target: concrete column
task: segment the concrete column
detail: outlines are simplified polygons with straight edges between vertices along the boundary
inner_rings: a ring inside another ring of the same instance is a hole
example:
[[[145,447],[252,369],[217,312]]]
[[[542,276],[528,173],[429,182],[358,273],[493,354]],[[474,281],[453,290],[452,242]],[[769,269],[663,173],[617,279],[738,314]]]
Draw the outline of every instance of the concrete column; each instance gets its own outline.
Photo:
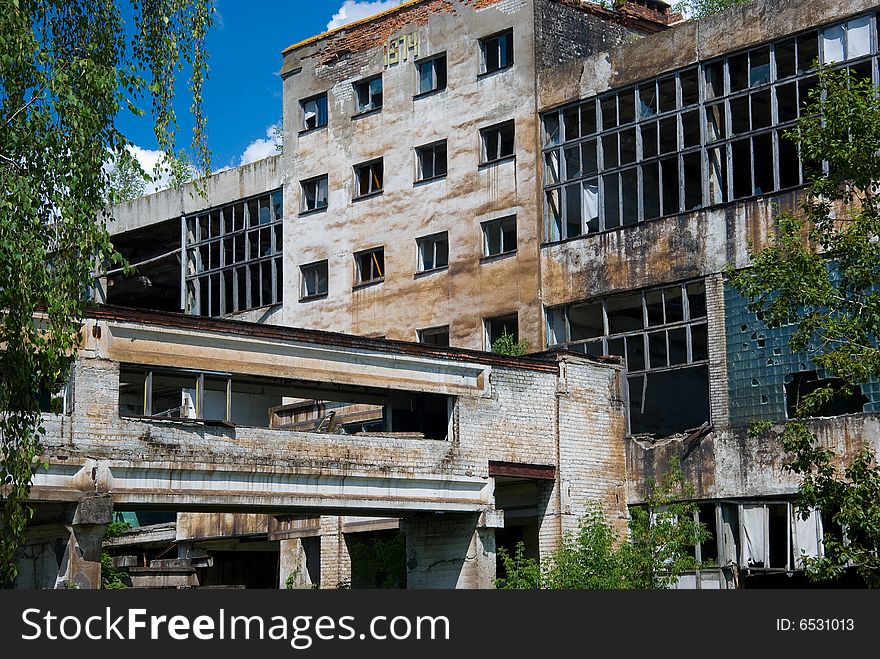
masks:
[[[295,589],[312,588],[313,584],[308,571],[306,554],[302,539],[298,538],[279,540],[280,559],[279,564],[279,589],[291,588]]]
[[[351,585],[351,561],[350,556],[343,532],[343,524],[344,518],[339,516],[321,516],[320,556],[320,589],[330,589],[342,587]]]
[[[112,520],[112,500],[109,495],[89,495],[81,498],[77,505],[71,522],[65,525],[69,534],[55,583],[55,588],[99,589],[101,585],[101,564],[102,544],[106,527]]]
[[[445,589],[451,588],[486,589],[493,588],[496,575],[496,558],[495,527],[504,524],[499,512],[478,515],[429,514],[406,517],[404,527],[406,536],[407,588],[422,589],[428,588]]]

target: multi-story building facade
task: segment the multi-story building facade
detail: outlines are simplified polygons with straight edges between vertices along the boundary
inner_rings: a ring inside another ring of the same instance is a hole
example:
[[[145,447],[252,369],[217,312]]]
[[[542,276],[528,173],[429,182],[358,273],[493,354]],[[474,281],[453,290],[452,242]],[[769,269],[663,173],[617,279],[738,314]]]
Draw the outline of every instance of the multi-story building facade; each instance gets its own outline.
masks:
[[[760,575],[795,571],[800,548],[819,551],[816,519],[810,532],[792,513],[797,482],[782,469],[782,451],[771,439],[750,437],[745,429],[754,420],[782,421],[795,388],[823,376],[806,356],[789,353],[786,329],[767,330],[725,282],[724,268],[748,266],[748,244],[764,245],[779,209],[796,209],[809,173],[788,134],[816,82],[816,63],[842,65],[878,83],[878,8],[876,0],[826,1],[760,0],[699,21],[683,21],[659,0],[625,2],[614,10],[575,0],[413,0],[392,10],[293,45],[282,53],[284,150],[281,155],[209,178],[207,200],[178,190],[162,193],[116,208],[118,245],[150,283],[110,275],[109,302],[481,350],[506,331],[528,341],[533,351],[555,348],[624,359],[628,502],[640,503],[646,480],[680,457],[715,539],[700,555]],[[871,382],[838,410],[850,413],[816,421],[818,434],[844,458],[859,444],[879,445],[880,384]]]

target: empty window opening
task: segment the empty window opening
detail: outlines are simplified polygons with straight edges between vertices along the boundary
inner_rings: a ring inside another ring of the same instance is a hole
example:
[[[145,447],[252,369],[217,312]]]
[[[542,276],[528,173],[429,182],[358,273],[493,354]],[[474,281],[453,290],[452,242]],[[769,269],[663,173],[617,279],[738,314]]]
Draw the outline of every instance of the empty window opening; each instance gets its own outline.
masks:
[[[449,339],[449,325],[423,329],[417,331],[417,336],[420,343],[427,345],[446,347],[450,346]]]
[[[446,54],[439,55],[427,60],[416,62],[416,67],[418,78],[417,94],[420,95],[442,90],[446,88],[447,84],[447,63]]]
[[[513,53],[513,30],[508,30],[504,32],[484,38],[479,41],[481,58],[481,74],[490,73],[507,68],[513,65],[514,60]]]
[[[702,280],[683,284],[548,310],[550,343],[590,355],[616,355],[624,358],[627,366],[630,433],[667,435],[696,428],[709,419],[708,358],[705,287]]]
[[[303,121],[301,130],[306,131],[312,130],[326,126],[328,122],[328,112],[327,93],[300,101],[303,117]]]
[[[406,560],[406,536],[401,530],[388,530],[351,533],[346,533],[344,537],[351,562],[351,589],[401,589],[406,588],[407,565]]]
[[[214,317],[281,303],[283,274],[281,256],[283,244],[282,227],[283,202],[279,191],[234,203],[184,219],[184,236],[186,247],[184,303],[187,313]]]
[[[423,272],[447,267],[449,250],[448,241],[448,232],[443,232],[426,237],[417,239],[418,263],[418,271]]]
[[[514,135],[515,129],[513,120],[485,128],[480,131],[481,138],[482,156],[481,164],[489,163],[514,156]]]
[[[516,252],[517,247],[516,216],[511,216],[482,223],[483,243],[483,256],[488,257]]]
[[[134,268],[133,274],[126,274],[120,269],[113,269],[108,272],[106,288],[107,302],[114,305],[154,310],[180,312],[183,308],[180,289],[181,266],[180,251],[180,219],[173,219],[126,232],[113,237],[113,245]],[[187,275],[197,275],[196,264],[186,263]],[[188,253],[191,258],[195,258],[194,245]],[[190,236],[187,242],[194,242]]]
[[[354,87],[357,113],[365,113],[374,111],[380,109],[383,104],[383,85],[381,75],[355,83]]]
[[[306,212],[324,209],[328,207],[328,176],[325,175],[305,180],[301,182],[301,212]]]
[[[123,365],[120,370],[119,399],[119,416],[168,419],[314,432],[348,434],[399,434],[418,439],[446,440],[455,398],[443,395],[277,378],[210,372]]]
[[[447,141],[443,140],[435,143],[416,148],[416,163],[417,167],[416,180],[421,181],[429,180],[445,176],[447,173]]]
[[[354,255],[355,263],[355,279],[356,285],[371,283],[384,280],[384,247],[359,252]]]
[[[813,412],[812,416],[820,417],[859,413],[864,412],[864,405],[869,402],[859,386],[855,386],[851,394],[845,395],[841,390],[844,381],[834,378],[828,378],[820,379],[816,371],[797,372],[787,377],[784,387],[787,413],[788,418],[796,418],[798,408],[805,397],[821,388],[830,387],[834,390],[830,398],[824,402]]]
[[[518,318],[516,313],[486,319],[484,322],[485,328],[487,350],[491,350],[494,343],[504,335],[509,335],[513,337],[514,342],[519,341],[518,326]]]
[[[355,180],[355,199],[380,193],[383,189],[383,177],[384,171],[383,158],[354,166]]]
[[[301,299],[305,299],[327,295],[328,291],[328,260],[321,261],[301,266],[301,290],[300,295]]]

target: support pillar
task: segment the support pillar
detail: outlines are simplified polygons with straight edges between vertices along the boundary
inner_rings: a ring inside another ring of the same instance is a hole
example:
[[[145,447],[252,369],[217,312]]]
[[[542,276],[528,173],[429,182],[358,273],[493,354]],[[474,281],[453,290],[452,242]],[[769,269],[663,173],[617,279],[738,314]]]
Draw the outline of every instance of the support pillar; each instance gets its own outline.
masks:
[[[491,511],[480,514],[469,515],[451,514],[427,514],[412,516],[405,519],[407,570],[407,588],[420,589],[447,589],[451,588],[472,589],[493,589],[496,576],[496,555],[495,528],[503,527],[503,515],[501,511]]]
[[[343,530],[344,518],[339,516],[321,516],[320,554],[320,588],[327,589],[350,587],[351,581],[351,560],[347,544],[344,537]]]
[[[306,551],[301,538],[279,540],[280,559],[279,564],[279,589],[301,589],[314,587],[308,568]]]
[[[82,498],[78,502],[71,522],[65,525],[69,534],[55,583],[55,588],[101,589],[101,563],[102,545],[106,527],[112,520],[112,498],[108,495],[90,495]]]

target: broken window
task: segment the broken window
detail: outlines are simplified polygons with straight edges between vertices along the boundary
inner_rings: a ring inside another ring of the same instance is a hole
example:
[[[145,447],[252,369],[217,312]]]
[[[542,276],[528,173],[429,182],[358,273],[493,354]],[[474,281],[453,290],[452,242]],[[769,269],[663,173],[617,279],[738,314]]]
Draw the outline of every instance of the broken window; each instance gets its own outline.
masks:
[[[360,285],[380,281],[384,279],[384,247],[359,252],[354,254],[355,264],[355,284]]]
[[[185,254],[185,308],[187,313],[214,317],[280,303],[282,286],[282,192],[277,191],[184,218]]]
[[[445,53],[433,57],[429,59],[416,62],[416,68],[418,76],[418,90],[417,95],[421,95],[445,89],[447,84],[447,61]]]
[[[383,175],[384,169],[383,160],[382,158],[354,166],[355,182],[355,199],[380,193],[383,189]]]
[[[325,260],[300,266],[301,274],[301,284],[300,299],[307,299],[327,295],[328,291],[328,261]]]
[[[365,113],[380,109],[383,103],[383,91],[382,76],[380,75],[354,83],[354,89],[356,105],[356,110],[358,114]]]
[[[799,154],[781,133],[795,122],[817,80],[812,66],[821,53],[824,61],[845,61],[858,76],[872,78],[878,46],[872,35],[874,18],[869,15],[713,60],[640,83],[637,87],[613,91],[544,114],[545,236],[552,242],[595,231],[605,231],[642,221],[744,197],[766,194],[804,182]],[[587,188],[572,185],[589,180],[597,193],[595,218],[587,215],[584,201]],[[634,165],[638,175],[628,171]]]
[[[445,176],[447,173],[447,141],[443,140],[434,143],[416,148],[417,177],[416,181],[426,181]]]
[[[314,97],[300,101],[303,116],[302,131],[307,131],[312,130],[326,126],[328,122],[328,111],[327,94],[325,93]]]
[[[455,398],[444,395],[262,376],[130,365],[123,364],[120,369],[119,390],[119,415],[184,421],[295,430],[303,432],[333,432],[345,434],[365,434],[403,433],[414,439],[445,440],[449,438],[451,417]]]
[[[514,61],[513,56],[513,30],[507,30],[507,31],[481,39],[479,41],[481,57],[481,74],[491,73],[512,66]]]
[[[708,340],[705,287],[701,280],[549,310],[547,314],[551,329],[551,345],[563,345],[568,349],[591,355],[617,355],[626,359],[630,433],[670,434],[696,428],[709,419],[708,378]]]
[[[514,341],[519,341],[518,328],[518,315],[516,313],[485,319],[484,323],[486,343],[486,349],[491,350],[493,344],[504,335],[508,335],[512,336]]]
[[[481,164],[489,163],[514,156],[514,133],[515,129],[513,120],[485,128],[480,131],[482,148],[481,159]]]
[[[417,239],[418,259],[418,272],[424,272],[440,268],[444,268],[448,266],[448,232],[442,232],[428,237]]]
[[[488,257],[497,256],[503,254],[514,253],[517,247],[516,216],[511,216],[482,223],[481,225],[483,236],[483,256]]]
[[[328,202],[328,175],[325,175],[305,180],[301,182],[301,212],[308,212],[327,208]]]
[[[417,331],[418,341],[423,344],[435,346],[446,347],[450,346],[449,337],[449,325],[423,329]]]

